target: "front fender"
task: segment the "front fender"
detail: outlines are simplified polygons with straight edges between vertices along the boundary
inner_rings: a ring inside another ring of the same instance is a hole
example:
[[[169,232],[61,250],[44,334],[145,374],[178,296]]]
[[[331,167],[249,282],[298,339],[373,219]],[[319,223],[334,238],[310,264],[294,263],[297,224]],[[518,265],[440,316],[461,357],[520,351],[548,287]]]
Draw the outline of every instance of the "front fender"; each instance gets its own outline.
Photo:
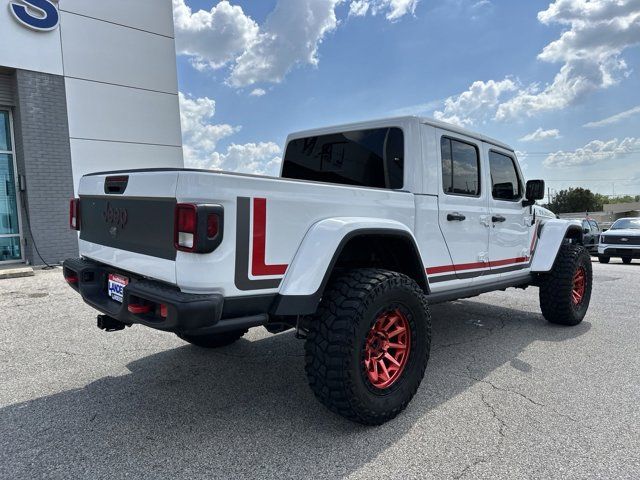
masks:
[[[532,262],[531,267],[531,272],[548,272],[552,269],[562,244],[565,238],[572,238],[578,240],[581,244],[583,235],[581,223],[577,221],[552,219],[547,221],[543,224],[538,243]]]
[[[308,230],[289,267],[283,280],[279,293],[283,296],[310,296],[316,294],[321,288],[327,274],[342,243],[357,233],[362,232],[373,233],[398,232],[404,235],[408,235],[415,241],[412,233],[408,226],[397,221],[364,217],[337,217],[319,221]]]

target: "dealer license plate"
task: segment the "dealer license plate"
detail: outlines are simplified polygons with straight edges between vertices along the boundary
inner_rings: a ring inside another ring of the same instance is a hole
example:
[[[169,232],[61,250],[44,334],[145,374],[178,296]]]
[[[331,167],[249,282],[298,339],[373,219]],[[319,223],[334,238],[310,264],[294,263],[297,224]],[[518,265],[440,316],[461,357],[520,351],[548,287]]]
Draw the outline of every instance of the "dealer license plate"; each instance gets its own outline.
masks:
[[[115,274],[109,274],[108,279],[108,294],[110,298],[118,302],[122,303],[123,299],[124,290],[125,286],[129,283],[129,279],[123,276]]]

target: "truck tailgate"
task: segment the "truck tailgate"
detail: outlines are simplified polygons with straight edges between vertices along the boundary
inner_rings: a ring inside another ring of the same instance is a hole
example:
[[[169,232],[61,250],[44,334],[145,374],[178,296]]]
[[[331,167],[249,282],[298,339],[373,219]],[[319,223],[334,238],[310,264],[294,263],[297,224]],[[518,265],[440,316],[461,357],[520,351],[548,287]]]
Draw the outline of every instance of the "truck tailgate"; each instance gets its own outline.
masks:
[[[80,252],[82,256],[137,274],[175,284],[174,214],[176,202],[175,195],[178,175],[178,171],[139,172],[95,175],[83,177],[80,183],[79,193],[80,199]]]

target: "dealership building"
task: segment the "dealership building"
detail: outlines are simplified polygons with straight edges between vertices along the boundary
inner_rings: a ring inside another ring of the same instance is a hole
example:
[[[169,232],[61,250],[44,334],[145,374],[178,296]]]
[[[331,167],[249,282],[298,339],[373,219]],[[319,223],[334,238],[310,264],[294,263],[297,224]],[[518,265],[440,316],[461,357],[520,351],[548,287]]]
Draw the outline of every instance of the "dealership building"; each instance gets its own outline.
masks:
[[[68,226],[69,199],[73,197],[81,177],[89,172],[138,168],[183,166],[173,21],[171,0],[121,0],[99,1],[77,0],[4,0],[0,10],[0,265],[9,263],[52,264],[77,255],[77,235]]]

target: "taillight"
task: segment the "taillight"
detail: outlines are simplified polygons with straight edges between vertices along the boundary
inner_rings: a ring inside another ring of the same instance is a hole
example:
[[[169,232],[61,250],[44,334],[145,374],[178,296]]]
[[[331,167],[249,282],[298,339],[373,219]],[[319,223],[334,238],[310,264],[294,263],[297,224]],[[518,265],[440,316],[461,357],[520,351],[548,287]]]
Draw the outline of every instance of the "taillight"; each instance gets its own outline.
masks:
[[[196,205],[190,204],[178,204],[176,208],[175,221],[175,227],[176,231],[175,236],[175,247],[179,250],[191,252],[196,250],[197,239],[196,235],[197,231],[197,209]]]
[[[214,213],[209,213],[207,216],[207,236],[210,240],[217,236],[219,229],[219,216]]]
[[[69,213],[69,224],[71,229],[78,231],[80,230],[80,199],[75,198],[70,200]]]
[[[177,204],[175,212],[175,222],[174,245],[177,250],[194,253],[209,253],[219,246],[222,240],[223,232],[223,207],[218,205]]]

